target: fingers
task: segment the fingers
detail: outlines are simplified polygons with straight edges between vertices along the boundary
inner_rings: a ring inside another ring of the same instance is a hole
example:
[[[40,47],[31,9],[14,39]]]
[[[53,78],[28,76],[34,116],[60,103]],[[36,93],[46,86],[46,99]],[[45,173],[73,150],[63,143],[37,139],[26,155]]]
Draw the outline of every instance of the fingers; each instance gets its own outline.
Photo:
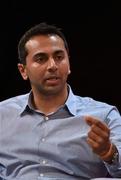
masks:
[[[94,140],[98,140],[100,143],[100,139],[103,138],[106,140],[108,138],[109,138],[110,131],[108,127],[104,124],[102,124],[102,126],[96,122],[97,123],[92,124],[90,130],[88,134],[88,136]]]
[[[89,147],[92,147],[93,152],[98,153],[100,152],[97,151],[98,149],[99,144],[95,141],[92,139],[88,137],[87,139],[87,143],[91,146]]]
[[[102,144],[103,143],[103,139],[101,135],[101,138],[99,133],[98,135],[97,131],[96,134],[94,130],[93,132],[92,130],[88,132],[88,138],[89,140],[92,139],[90,140],[99,144]],[[104,137],[105,137],[105,136],[104,135]]]
[[[98,119],[94,117],[88,116],[87,117],[86,115],[85,120],[90,127],[90,131],[88,133],[87,141],[90,146],[91,146],[93,151],[98,154],[100,154],[107,150],[109,148],[110,142],[109,138],[110,134],[110,131],[108,127],[105,123]]]
[[[85,119],[87,123],[91,128],[89,134],[89,138],[90,136],[93,140],[94,136],[95,138],[94,134],[92,136],[91,132],[95,133],[95,134],[99,136],[100,138],[101,137],[105,139],[109,138],[110,132],[110,130],[106,124],[100,120],[96,118],[90,116],[86,116]],[[94,140],[98,138],[96,136],[96,138]],[[99,142],[100,140],[100,139],[99,137]]]
[[[99,128],[98,131],[100,129],[108,131],[109,129],[105,123],[98,119],[94,117],[89,116],[85,116],[85,120],[89,126],[94,126]]]

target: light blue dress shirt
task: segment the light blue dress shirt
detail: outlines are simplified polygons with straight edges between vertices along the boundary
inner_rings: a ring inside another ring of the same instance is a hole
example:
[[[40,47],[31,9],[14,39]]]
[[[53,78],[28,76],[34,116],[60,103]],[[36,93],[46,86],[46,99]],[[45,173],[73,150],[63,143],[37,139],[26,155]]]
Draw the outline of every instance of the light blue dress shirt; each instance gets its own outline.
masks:
[[[7,180],[77,180],[87,180],[92,178],[105,177],[108,172],[114,177],[121,177],[121,117],[116,107],[100,102],[96,101],[91,98],[85,97],[81,97],[74,95],[70,87],[69,88],[69,96],[64,106],[60,107],[57,111],[46,116],[41,112],[34,110],[31,104],[31,93],[11,98],[0,103],[0,178]],[[102,161],[99,156],[93,153],[91,147],[86,143],[87,134],[90,128],[86,123],[84,119],[84,115],[90,115],[98,118],[107,124],[111,130],[110,137],[111,141],[116,145],[119,153],[119,161],[114,164],[110,165]]]

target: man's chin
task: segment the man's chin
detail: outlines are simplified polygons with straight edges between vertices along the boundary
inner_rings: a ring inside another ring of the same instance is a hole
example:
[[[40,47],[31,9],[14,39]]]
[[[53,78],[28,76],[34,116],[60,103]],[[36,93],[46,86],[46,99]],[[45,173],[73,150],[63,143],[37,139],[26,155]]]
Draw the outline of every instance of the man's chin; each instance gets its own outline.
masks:
[[[44,94],[48,96],[51,95],[59,95],[60,93],[63,89],[58,86],[48,86],[50,87],[46,87],[43,92]]]

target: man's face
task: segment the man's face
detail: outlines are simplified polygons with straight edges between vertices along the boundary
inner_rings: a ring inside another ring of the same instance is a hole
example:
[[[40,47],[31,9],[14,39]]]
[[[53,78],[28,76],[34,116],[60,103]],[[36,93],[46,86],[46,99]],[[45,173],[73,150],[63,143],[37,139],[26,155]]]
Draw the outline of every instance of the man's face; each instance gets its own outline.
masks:
[[[32,88],[40,92],[45,95],[49,95],[56,94],[60,92],[65,88],[68,75],[70,74],[70,68],[68,55],[66,50],[64,44],[63,40],[58,36],[56,35],[37,35],[32,38],[26,43],[26,47],[28,51],[28,54],[26,58],[26,65],[24,66],[20,64],[18,66],[20,72],[24,79],[25,79],[29,78]]]

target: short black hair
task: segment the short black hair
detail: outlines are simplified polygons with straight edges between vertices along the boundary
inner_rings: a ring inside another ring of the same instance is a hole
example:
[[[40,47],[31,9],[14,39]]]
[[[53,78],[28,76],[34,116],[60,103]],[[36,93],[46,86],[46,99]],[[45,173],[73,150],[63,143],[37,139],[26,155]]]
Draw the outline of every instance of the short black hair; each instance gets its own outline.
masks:
[[[27,50],[25,46],[26,42],[34,36],[39,35],[46,35],[51,34],[58,35],[64,42],[64,44],[68,54],[69,54],[69,50],[67,42],[65,37],[60,28],[59,28],[54,25],[50,25],[44,22],[43,22],[41,23],[40,23],[34,26],[25,32],[25,33],[21,38],[18,44],[18,52],[19,62],[25,65],[26,63]]]

